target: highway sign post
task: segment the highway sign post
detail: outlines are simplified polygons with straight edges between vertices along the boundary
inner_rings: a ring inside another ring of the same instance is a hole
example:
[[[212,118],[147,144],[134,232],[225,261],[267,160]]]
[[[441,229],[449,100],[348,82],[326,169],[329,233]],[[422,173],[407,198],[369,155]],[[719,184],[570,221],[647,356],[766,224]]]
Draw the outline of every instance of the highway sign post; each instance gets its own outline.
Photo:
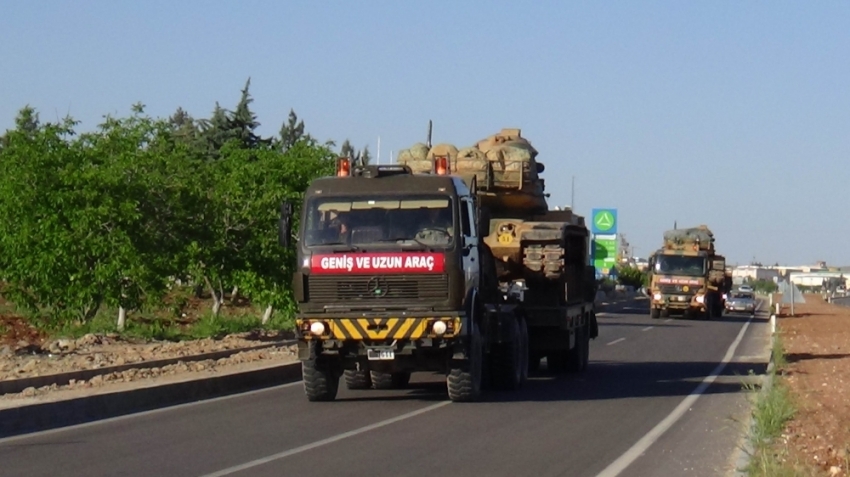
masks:
[[[618,235],[617,236],[618,224],[617,209],[609,208],[591,209],[591,232],[593,237],[591,251],[592,249],[592,262],[598,273],[604,276],[608,276],[617,265]]]

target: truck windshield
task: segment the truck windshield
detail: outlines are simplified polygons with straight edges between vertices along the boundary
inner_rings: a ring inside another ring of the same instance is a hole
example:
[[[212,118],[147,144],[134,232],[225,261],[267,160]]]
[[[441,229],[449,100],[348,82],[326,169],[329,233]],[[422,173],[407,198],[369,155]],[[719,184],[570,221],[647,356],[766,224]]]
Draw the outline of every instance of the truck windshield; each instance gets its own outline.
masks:
[[[360,246],[367,244],[408,243],[448,249],[454,241],[454,217],[451,197],[435,195],[431,196],[406,196],[402,199],[397,196],[314,197],[306,203],[305,246],[337,245]]]
[[[660,274],[676,275],[695,276],[702,276],[705,272],[705,257],[700,257],[669,255],[657,255],[655,263],[654,272]]]

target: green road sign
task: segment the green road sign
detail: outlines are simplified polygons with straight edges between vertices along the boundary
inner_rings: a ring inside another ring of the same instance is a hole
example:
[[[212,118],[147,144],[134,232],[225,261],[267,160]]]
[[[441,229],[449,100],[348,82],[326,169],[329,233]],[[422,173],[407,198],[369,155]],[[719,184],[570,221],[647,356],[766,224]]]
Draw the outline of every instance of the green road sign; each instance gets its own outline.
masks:
[[[616,265],[617,247],[617,239],[593,239],[593,264],[598,271],[609,270]]]
[[[617,213],[616,209],[593,209],[592,214],[592,228],[591,232],[594,234],[613,234],[617,233]]]

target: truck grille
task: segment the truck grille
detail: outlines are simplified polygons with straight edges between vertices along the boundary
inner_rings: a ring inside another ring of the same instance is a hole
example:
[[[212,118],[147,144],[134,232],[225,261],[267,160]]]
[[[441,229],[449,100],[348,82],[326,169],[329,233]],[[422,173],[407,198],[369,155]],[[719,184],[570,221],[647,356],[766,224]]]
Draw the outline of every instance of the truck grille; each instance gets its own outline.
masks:
[[[308,294],[310,302],[327,302],[375,301],[388,302],[410,300],[443,300],[448,298],[448,277],[444,274],[437,274],[429,275],[420,275],[340,276],[309,276],[308,281]]]
[[[695,285],[689,285],[689,291],[684,293],[682,285],[659,285],[659,289],[660,293],[665,294],[693,294],[702,287]]]

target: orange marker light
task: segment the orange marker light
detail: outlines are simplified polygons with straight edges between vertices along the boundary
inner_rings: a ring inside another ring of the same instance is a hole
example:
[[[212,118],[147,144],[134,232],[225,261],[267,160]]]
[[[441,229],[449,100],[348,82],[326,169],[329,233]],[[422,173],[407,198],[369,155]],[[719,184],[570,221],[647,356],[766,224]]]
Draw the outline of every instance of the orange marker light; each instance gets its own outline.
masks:
[[[436,157],[436,173],[439,175],[447,175],[449,171],[448,168],[448,158],[444,156]]]
[[[350,162],[349,158],[337,158],[337,177],[343,177],[350,176]]]

